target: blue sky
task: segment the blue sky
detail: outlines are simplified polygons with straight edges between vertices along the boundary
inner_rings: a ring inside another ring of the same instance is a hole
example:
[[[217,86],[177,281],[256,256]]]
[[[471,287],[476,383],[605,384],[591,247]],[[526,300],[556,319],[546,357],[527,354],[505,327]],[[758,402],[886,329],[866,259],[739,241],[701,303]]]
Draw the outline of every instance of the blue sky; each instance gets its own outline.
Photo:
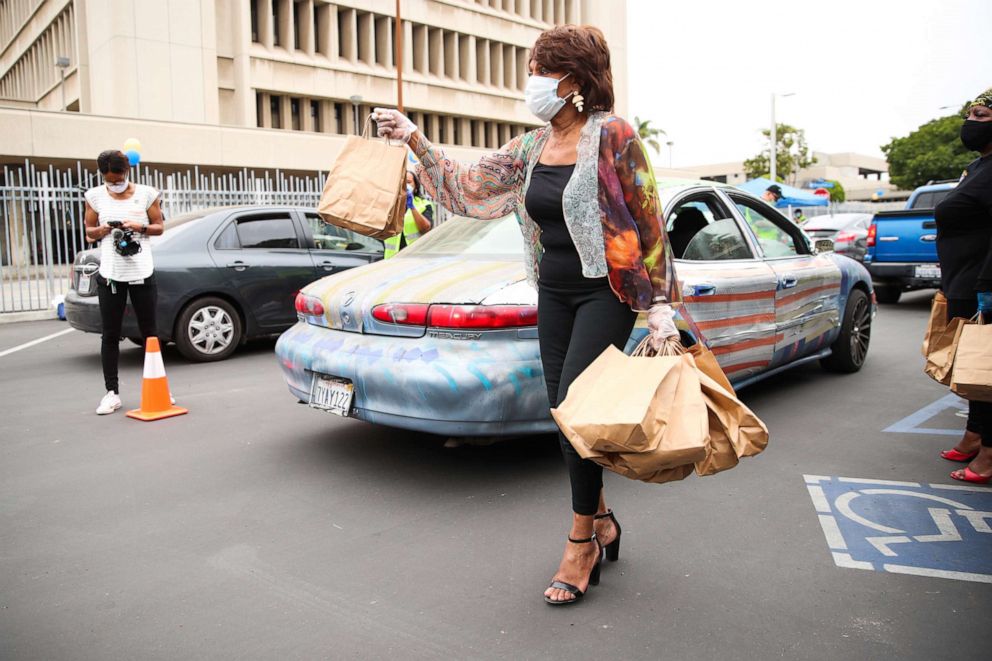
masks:
[[[777,101],[777,119],[805,129],[811,149],[828,152],[857,152],[882,157],[879,146],[946,112],[940,106],[959,105],[992,85],[992,0],[834,0],[820,2],[772,0],[746,2],[742,0],[627,0],[627,36],[629,83],[628,115],[648,118],[669,133],[675,167],[745,159],[761,149],[760,129],[770,125],[770,93],[796,92],[795,96]],[[667,150],[657,162],[667,164]]]

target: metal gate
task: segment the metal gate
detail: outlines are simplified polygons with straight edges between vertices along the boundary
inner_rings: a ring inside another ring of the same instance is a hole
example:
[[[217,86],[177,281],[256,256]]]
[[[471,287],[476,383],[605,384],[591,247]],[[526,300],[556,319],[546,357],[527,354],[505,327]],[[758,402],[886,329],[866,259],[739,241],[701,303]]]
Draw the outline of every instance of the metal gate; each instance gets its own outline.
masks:
[[[22,166],[5,166],[0,184],[0,313],[51,309],[55,298],[68,292],[72,264],[77,252],[91,248],[84,239],[84,191],[101,183],[100,173],[84,168],[80,162],[73,168],[39,168],[28,161]],[[171,174],[140,166],[131,174],[134,182],[155,187],[161,191],[161,205],[166,218],[211,207],[234,205],[282,205],[316,207],[322,190],[325,174],[318,172],[309,176],[287,175],[279,171],[258,173],[245,169],[230,174],[201,173],[199,168]]]

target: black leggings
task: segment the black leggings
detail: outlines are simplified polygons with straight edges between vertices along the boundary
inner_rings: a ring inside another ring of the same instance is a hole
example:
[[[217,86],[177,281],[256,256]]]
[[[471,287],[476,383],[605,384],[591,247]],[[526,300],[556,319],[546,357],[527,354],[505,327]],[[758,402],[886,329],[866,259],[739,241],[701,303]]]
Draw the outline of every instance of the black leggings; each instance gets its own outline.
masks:
[[[992,447],[992,402],[969,401],[969,413],[966,425],[967,430],[981,435],[981,444],[986,447]],[[968,319],[974,316],[977,311],[977,301],[975,297],[965,299],[949,298],[947,302],[947,309],[948,321],[956,317]]]
[[[610,345],[623,349],[633,329],[637,314],[617,298],[604,278],[590,281],[579,288],[558,288],[543,284],[539,285],[538,314],[538,329],[540,349],[550,404],[553,408],[563,401],[571,382]],[[559,431],[559,439],[569,473],[571,487],[573,512],[582,515],[593,515],[597,511],[602,483],[602,467],[590,460],[585,460],[580,457],[563,434]]]
[[[106,390],[119,393],[118,366],[122,325],[126,305],[129,293],[134,312],[143,338],[157,335],[156,326],[156,313],[157,291],[153,275],[145,280],[140,286],[115,281],[112,285],[101,276],[97,276],[98,294],[102,325],[102,334],[101,355]]]

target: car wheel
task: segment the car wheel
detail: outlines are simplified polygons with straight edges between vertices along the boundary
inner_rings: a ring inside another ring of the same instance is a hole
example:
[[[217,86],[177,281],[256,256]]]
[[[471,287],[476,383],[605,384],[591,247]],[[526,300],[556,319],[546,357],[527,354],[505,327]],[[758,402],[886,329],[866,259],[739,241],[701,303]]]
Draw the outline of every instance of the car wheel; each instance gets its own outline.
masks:
[[[874,289],[878,303],[889,304],[896,304],[900,299],[902,292],[901,288],[897,285],[875,285]]]
[[[860,370],[866,359],[870,341],[872,317],[871,305],[867,294],[857,288],[850,293],[844,313],[840,334],[831,346],[832,354],[821,361],[821,365],[830,372],[852,373]]]
[[[195,362],[212,362],[226,359],[235,351],[242,338],[242,323],[239,315],[233,306],[226,300],[215,297],[205,297],[193,301],[184,308],[178,318],[175,339],[179,351],[188,359]]]
[[[129,337],[126,339],[135,345],[140,347],[144,347],[145,343],[143,339],[138,337]]]

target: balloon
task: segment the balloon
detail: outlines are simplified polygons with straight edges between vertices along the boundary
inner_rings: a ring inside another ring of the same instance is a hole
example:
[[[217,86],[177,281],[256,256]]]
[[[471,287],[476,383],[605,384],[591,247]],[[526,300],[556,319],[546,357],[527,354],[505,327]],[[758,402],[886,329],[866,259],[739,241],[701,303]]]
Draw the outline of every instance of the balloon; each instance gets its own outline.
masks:
[[[140,153],[142,148],[141,144],[139,140],[135,138],[130,138],[125,141],[123,148],[124,152],[134,151]]]
[[[125,153],[131,166],[135,166],[140,163],[141,157],[138,151],[134,150],[129,150],[125,152]]]

